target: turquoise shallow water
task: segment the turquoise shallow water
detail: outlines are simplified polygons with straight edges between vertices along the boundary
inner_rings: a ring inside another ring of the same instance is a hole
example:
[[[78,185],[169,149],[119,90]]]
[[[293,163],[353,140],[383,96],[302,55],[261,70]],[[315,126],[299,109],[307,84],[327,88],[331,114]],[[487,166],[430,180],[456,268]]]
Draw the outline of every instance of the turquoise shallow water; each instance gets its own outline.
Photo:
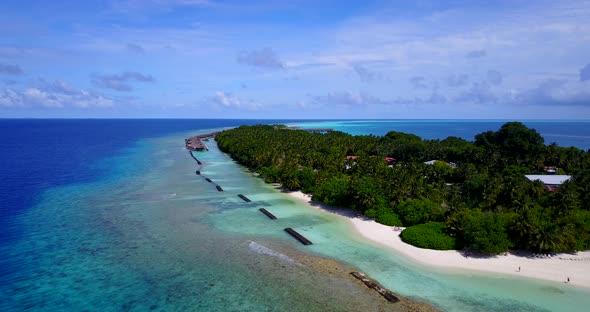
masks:
[[[459,137],[470,141],[474,140],[474,135],[491,130],[496,131],[505,123],[512,120],[355,120],[351,121],[321,121],[297,123],[290,124],[306,128],[330,128],[356,135],[384,135],[390,131],[396,131],[415,134],[425,139],[443,139],[449,136]],[[568,147],[573,146],[586,150],[590,149],[590,121],[530,120],[522,120],[525,125],[538,131],[544,138],[546,144],[556,143],[561,146]]]
[[[365,272],[395,292],[431,303],[447,311],[582,311],[590,302],[590,290],[578,289],[559,284],[494,276],[437,271],[422,267],[362,239],[353,233],[349,224],[333,215],[309,208],[265,184],[216,149],[214,142],[209,143],[211,151],[196,154],[204,163],[203,173],[224,188],[225,192],[217,192],[214,186],[195,174],[196,164],[183,147],[183,135],[143,140],[100,165],[118,173],[110,179],[55,188],[43,193],[36,206],[18,217],[27,238],[2,251],[6,256],[0,263],[19,267],[19,273],[6,275],[0,297],[0,311],[33,309],[43,311],[71,310],[136,311],[189,311],[313,311],[370,309],[370,298],[356,285],[349,281],[311,272],[308,268],[289,261],[301,254],[309,253],[338,260]],[[314,242],[313,246],[303,247],[281,230],[288,226],[295,228]],[[266,207],[280,219],[272,222],[258,211],[258,207]],[[254,202],[246,204],[237,197],[238,192],[247,195]]]
[[[196,164],[184,148],[184,136],[144,140],[101,164],[117,173],[110,178],[96,182],[54,188],[43,193],[35,206],[17,217],[25,237],[13,244],[3,246],[0,265],[16,269],[3,275],[0,291],[0,311],[147,311],[324,311],[326,306],[333,310],[354,311],[356,297],[361,298],[359,307],[371,311],[368,291],[357,286],[352,280],[314,273],[310,268],[292,263],[283,252],[290,251],[291,256],[303,254],[288,240],[217,229],[210,219],[233,210],[248,209],[229,189],[247,189],[249,178],[226,158],[218,160],[225,163],[227,192],[221,193],[195,173]],[[215,161],[207,161],[212,169]],[[241,221],[234,225],[238,228],[243,225]],[[268,221],[260,218],[259,225]]]

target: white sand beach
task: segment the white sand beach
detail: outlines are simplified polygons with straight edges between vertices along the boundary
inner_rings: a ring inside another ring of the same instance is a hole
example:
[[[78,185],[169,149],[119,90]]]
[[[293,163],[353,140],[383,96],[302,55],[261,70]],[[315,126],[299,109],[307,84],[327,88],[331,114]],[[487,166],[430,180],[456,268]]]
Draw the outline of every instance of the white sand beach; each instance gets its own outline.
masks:
[[[548,258],[533,258],[531,253],[521,252],[520,254],[510,253],[493,257],[471,257],[458,251],[441,251],[418,248],[403,242],[399,236],[401,229],[397,230],[393,227],[380,224],[370,219],[360,215],[349,209],[333,208],[321,203],[312,202],[310,196],[300,192],[284,192],[289,196],[307,203],[311,207],[329,212],[340,216],[350,221],[359,234],[368,239],[378,243],[424,265],[454,269],[497,273],[565,283],[569,276],[570,285],[590,288],[590,251],[579,252],[575,254],[561,254]]]

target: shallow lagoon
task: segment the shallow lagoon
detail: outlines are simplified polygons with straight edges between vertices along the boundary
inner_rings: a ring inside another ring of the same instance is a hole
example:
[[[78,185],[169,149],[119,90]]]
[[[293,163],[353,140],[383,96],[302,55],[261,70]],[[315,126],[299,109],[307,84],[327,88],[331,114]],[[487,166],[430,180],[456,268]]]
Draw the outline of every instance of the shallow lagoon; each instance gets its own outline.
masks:
[[[280,255],[299,261],[308,253],[336,260],[366,273],[397,293],[431,303],[444,310],[463,311],[477,310],[494,311],[519,310],[581,311],[590,303],[590,290],[572,288],[566,285],[483,274],[434,270],[420,266],[357,236],[347,222],[333,215],[313,209],[288,197],[248,172],[216,149],[214,142],[209,143],[211,150],[197,155],[204,163],[203,174],[222,186],[226,192],[218,192],[214,186],[195,174],[196,164],[183,148],[184,134],[170,137],[144,140],[97,165],[118,172],[113,177],[98,182],[72,185],[52,189],[44,193],[36,206],[18,217],[27,238],[1,251],[8,256],[0,260],[0,265],[11,270],[3,276],[0,308],[4,311],[25,309],[48,310],[200,310],[204,311],[251,310],[346,310],[369,309],[376,298],[361,287],[338,275],[318,274],[307,266],[297,266]],[[295,228],[315,243],[311,246],[302,246],[282,231],[287,226]],[[272,222],[257,210],[264,206],[280,219]],[[238,192],[247,195],[254,202],[246,204],[237,197]],[[253,247],[252,242],[270,249],[270,253]]]

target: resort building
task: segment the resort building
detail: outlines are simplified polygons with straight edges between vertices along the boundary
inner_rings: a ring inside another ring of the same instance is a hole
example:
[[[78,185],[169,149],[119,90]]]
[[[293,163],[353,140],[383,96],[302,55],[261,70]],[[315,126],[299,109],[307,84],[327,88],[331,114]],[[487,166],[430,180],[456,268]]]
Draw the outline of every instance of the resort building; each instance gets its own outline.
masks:
[[[456,164],[452,162],[448,162],[448,163],[443,161],[437,160],[432,160],[424,162],[424,164],[429,165],[434,165],[434,163],[438,161],[446,164],[450,167],[454,169],[455,167],[456,169]]]
[[[345,166],[346,169],[350,169],[352,164],[353,165],[356,165],[356,160],[359,159],[360,156],[353,155],[349,156],[346,156],[346,160],[348,161],[352,161],[350,163],[351,165],[346,164],[348,165]],[[394,161],[395,163],[395,158],[391,157],[384,157],[384,160],[389,167],[391,167],[393,163]],[[376,156],[372,156],[370,157],[374,157]]]
[[[572,178],[571,177],[570,175],[557,175],[551,174],[553,175],[525,175],[525,176],[528,180],[533,181],[539,180],[540,181],[551,191],[555,191],[557,187],[564,183],[565,182]]]
[[[558,168],[554,166],[545,166],[543,170],[549,174],[556,174],[558,172]]]

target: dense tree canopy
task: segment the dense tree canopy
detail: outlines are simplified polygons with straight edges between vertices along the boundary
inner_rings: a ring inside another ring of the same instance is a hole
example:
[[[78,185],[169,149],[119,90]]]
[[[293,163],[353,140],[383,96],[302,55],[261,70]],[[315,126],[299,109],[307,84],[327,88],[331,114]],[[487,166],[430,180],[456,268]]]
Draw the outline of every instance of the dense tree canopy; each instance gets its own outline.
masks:
[[[444,223],[440,222],[430,222],[409,227],[400,234],[401,239],[405,242],[420,248],[443,250],[457,249],[456,240],[445,232],[446,227]]]
[[[509,248],[522,248],[537,251],[562,251],[590,249],[590,153],[572,147],[566,148],[553,144],[546,146],[541,136],[535,131],[518,122],[505,123],[498,131],[489,131],[476,135],[474,143],[453,136],[442,140],[422,140],[419,136],[391,131],[383,137],[371,136],[353,136],[337,131],[321,134],[289,129],[283,126],[246,126],[224,131],[215,137],[221,150],[228,153],[241,164],[255,170],[268,182],[278,182],[287,188],[312,193],[314,199],[334,206],[349,207],[388,225],[409,226],[439,222],[437,226],[418,227],[413,233],[434,233],[434,228],[453,238],[458,246],[486,253],[504,252]],[[572,174],[573,178],[552,192],[541,183],[528,181],[523,174],[542,174],[545,166],[557,166],[560,173]],[[393,157],[395,162],[386,162],[384,157]],[[430,160],[439,160],[430,165],[423,162]]]

